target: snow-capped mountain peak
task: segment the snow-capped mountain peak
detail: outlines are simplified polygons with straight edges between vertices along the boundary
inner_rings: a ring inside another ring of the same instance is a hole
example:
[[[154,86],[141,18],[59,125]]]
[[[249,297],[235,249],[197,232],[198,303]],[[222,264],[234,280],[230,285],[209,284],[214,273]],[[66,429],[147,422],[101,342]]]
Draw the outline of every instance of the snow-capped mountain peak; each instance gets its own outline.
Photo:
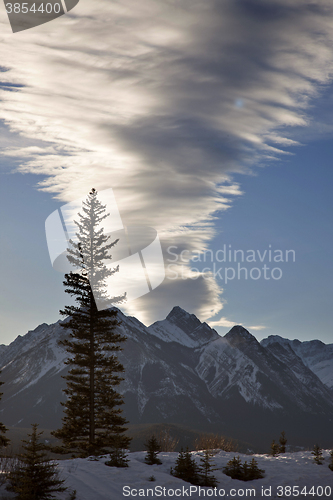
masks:
[[[148,329],[149,332],[162,340],[166,342],[176,342],[182,345],[193,348],[199,347],[207,343],[220,337],[218,333],[209,327],[207,323],[201,323],[199,319],[194,314],[190,314],[178,306],[176,305],[168,315],[165,320],[154,322]]]
[[[125,376],[120,388],[125,400],[125,416],[133,424],[152,422],[173,422],[205,429],[208,423],[219,432],[231,432],[239,436],[248,429],[258,437],[269,419],[272,431],[275,419],[290,426],[290,419],[296,423],[292,431],[294,435],[300,431],[298,422],[302,421],[301,432],[315,422],[319,432],[317,441],[329,434],[333,413],[333,403],[329,384],[333,375],[333,345],[294,341],[277,337],[271,338],[259,344],[253,335],[240,325],[235,326],[223,337],[196,317],[176,306],[165,319],[147,327],[134,317],[127,316],[119,311],[118,318],[121,322],[119,329],[128,338],[118,356],[125,369]],[[68,354],[57,342],[68,333],[59,322],[53,325],[44,324],[16,340],[0,352],[0,365],[3,397],[1,403],[1,418],[5,425],[26,426],[35,421],[45,428],[56,428],[61,421],[64,380],[61,376],[66,374],[68,367],[63,363]]]
[[[166,318],[169,322],[174,324],[180,328],[185,331],[190,330],[191,331],[198,327],[201,323],[199,319],[193,314],[191,314],[184,310],[179,306],[175,306],[169,313]]]
[[[236,325],[224,336],[228,341],[231,344],[235,347],[239,347],[244,344],[259,344],[256,338],[247,330],[242,326],[240,325]]]

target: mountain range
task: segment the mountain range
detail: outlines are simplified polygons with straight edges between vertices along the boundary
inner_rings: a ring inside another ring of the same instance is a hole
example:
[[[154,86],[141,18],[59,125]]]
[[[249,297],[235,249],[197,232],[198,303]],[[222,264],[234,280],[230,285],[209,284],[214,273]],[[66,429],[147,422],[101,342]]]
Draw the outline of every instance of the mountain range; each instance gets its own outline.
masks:
[[[217,432],[238,439],[268,447],[273,438],[277,439],[282,429],[296,443],[311,446],[318,441],[323,446],[333,446],[333,344],[326,345],[318,340],[303,342],[271,336],[260,342],[242,326],[235,326],[223,337],[195,316],[176,306],[165,319],[147,327],[137,319],[117,312],[122,324],[118,327],[127,338],[119,357],[125,368],[125,379],[119,388],[125,399],[124,414],[131,424],[172,423],[207,432]],[[8,346],[0,345],[0,365],[3,396],[0,405],[0,420],[9,427],[24,428],[37,421],[43,429],[56,429],[61,425],[64,378],[67,368],[64,364],[67,354],[57,342],[66,335],[60,321],[51,325],[43,324],[23,336],[19,336]]]

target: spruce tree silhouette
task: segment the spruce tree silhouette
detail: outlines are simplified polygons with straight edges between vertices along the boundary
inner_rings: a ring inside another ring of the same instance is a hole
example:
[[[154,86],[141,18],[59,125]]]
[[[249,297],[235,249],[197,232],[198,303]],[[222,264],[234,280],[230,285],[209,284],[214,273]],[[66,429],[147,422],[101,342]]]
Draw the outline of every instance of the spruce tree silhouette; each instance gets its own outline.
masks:
[[[48,458],[45,452],[46,446],[38,440],[44,432],[37,432],[38,424],[32,424],[32,433],[27,435],[31,440],[23,440],[23,448],[24,452],[20,455],[18,463],[10,472],[8,476],[9,483],[6,487],[7,491],[13,492],[17,494],[16,498],[19,500],[47,500],[55,498],[53,493],[60,492],[64,492],[67,488],[63,486],[64,480],[59,479],[56,464]]]
[[[147,449],[147,454],[145,458],[145,463],[149,464],[147,465],[152,465],[156,464],[157,465],[162,464],[161,460],[158,457],[161,448],[155,436],[156,435],[152,435],[145,444],[145,445]]]
[[[67,259],[78,271],[65,274],[65,292],[76,298],[77,306],[67,306],[60,313],[70,318],[61,324],[69,333],[69,337],[59,343],[67,349],[69,356],[66,363],[71,367],[66,378],[67,386],[64,391],[68,399],[64,404],[63,427],[52,434],[64,443],[53,450],[62,453],[69,453],[83,457],[105,453],[116,444],[125,449],[131,440],[124,435],[126,420],[121,414],[124,401],[116,388],[123,379],[120,374],[124,372],[124,368],[117,358],[116,353],[121,350],[121,344],[127,339],[118,331],[117,309],[108,309],[98,310],[96,303],[102,304],[110,301],[106,289],[105,280],[119,270],[106,267],[105,262],[111,259],[109,252],[118,240],[109,243],[110,237],[104,234],[102,222],[108,215],[105,207],[98,199],[96,190],[92,189],[82,207],[82,213],[78,213],[79,221],[74,221],[78,227],[77,243],[70,240]],[[113,303],[124,299],[125,295],[112,299]]]

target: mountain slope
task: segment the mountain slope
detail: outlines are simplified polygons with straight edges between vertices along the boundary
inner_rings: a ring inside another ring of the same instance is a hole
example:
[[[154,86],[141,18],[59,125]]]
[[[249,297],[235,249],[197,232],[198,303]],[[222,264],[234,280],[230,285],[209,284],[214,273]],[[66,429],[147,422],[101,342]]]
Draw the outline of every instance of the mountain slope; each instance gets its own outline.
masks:
[[[124,413],[131,424],[167,422],[183,424],[198,429],[215,431],[246,439],[250,433],[254,439],[267,439],[273,431],[280,433],[283,427],[302,439],[309,429],[316,430],[318,438],[327,434],[333,415],[333,404],[330,390],[294,351],[288,342],[276,341],[270,338],[260,344],[247,330],[240,326],[234,326],[223,338],[205,323],[201,322],[193,315],[176,306],[164,320],[147,327],[135,318],[126,316],[119,311],[120,329],[127,338],[124,349],[118,356],[125,368],[125,378],[120,388],[125,400]],[[66,333],[59,322],[53,325],[44,324],[16,340],[0,352],[4,396],[1,403],[0,418],[7,426],[28,427],[33,422],[39,422],[42,427],[52,429],[59,427],[61,423],[64,381],[61,376],[66,373],[67,368],[64,364],[67,354],[57,343]]]
[[[286,349],[291,349],[300,359],[305,366],[320,379],[323,384],[333,390],[333,344],[325,344],[318,340],[300,342],[299,340],[291,340],[283,338],[279,336],[270,336],[261,342],[262,345],[278,355],[278,350],[284,347]]]

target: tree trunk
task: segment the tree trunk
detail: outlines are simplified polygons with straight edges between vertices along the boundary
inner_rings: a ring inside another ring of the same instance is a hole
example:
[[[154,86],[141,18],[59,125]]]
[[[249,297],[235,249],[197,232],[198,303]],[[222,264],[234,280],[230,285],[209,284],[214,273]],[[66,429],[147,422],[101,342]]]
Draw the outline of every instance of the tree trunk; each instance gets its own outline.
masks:
[[[91,298],[90,296],[92,306],[90,309],[90,422],[89,437],[90,447],[92,452],[94,451],[95,439],[95,413],[94,409],[95,395],[95,375],[94,336],[94,306],[94,300],[92,292],[90,292]]]

